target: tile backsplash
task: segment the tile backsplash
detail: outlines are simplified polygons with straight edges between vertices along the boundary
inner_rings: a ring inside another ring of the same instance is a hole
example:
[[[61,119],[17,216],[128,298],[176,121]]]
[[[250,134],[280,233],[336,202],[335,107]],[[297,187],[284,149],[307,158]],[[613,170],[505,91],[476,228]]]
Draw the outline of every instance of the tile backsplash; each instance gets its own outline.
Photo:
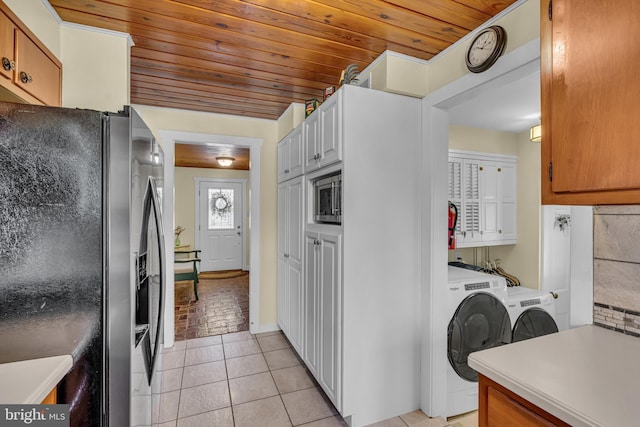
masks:
[[[594,324],[634,336],[640,337],[640,205],[630,205],[628,206],[600,206],[594,208]]]

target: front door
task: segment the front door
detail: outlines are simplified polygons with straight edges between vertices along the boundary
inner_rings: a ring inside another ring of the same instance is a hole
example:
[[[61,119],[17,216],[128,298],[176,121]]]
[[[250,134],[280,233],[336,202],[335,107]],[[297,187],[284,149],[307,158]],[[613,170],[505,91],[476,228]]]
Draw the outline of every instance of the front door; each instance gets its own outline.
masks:
[[[243,239],[244,232],[242,225],[244,197],[242,183],[238,182],[210,181],[202,181],[199,185],[199,243],[201,251],[201,271],[213,271],[242,269]]]

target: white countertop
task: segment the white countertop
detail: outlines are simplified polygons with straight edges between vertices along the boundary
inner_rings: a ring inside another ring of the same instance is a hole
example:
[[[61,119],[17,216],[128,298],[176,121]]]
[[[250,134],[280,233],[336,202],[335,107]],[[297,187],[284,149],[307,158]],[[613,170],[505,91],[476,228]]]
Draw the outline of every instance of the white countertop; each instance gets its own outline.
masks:
[[[0,404],[39,404],[69,371],[73,365],[72,355],[57,356],[0,364]]]
[[[592,325],[588,325],[558,333],[474,353],[469,356],[469,366],[546,411],[573,426],[628,426],[637,425],[640,418],[640,339]]]

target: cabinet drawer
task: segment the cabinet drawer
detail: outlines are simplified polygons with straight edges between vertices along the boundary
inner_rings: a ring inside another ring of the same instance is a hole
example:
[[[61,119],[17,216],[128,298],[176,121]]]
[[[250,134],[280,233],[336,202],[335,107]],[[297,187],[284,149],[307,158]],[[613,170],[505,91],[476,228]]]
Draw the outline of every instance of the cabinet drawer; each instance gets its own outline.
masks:
[[[60,105],[60,86],[61,70],[34,42],[21,31],[16,31],[16,61],[17,67],[14,79],[14,83],[21,88],[47,105]]]
[[[500,427],[508,425],[516,425],[522,427],[552,427],[556,425],[551,423],[507,396],[494,388],[488,387],[488,427]]]

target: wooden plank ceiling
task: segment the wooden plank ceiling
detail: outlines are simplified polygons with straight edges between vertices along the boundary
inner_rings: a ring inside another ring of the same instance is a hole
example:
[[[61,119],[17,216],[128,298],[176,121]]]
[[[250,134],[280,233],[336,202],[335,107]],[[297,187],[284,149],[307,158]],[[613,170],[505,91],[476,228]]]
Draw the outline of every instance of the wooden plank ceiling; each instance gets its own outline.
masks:
[[[131,50],[131,103],[270,119],[277,119],[291,103],[313,98],[322,100],[323,88],[337,85],[342,70],[352,62],[362,70],[387,49],[422,59],[429,59],[516,1],[513,0],[59,0],[48,0],[64,21],[130,33],[136,45]]]
[[[175,143],[175,160],[174,165],[177,167],[189,167],[210,168],[223,169],[246,170],[250,170],[250,150],[246,148],[231,146],[217,146],[183,143]],[[232,165],[228,167],[220,166],[216,159],[219,157],[234,158]]]
[[[131,103],[269,119],[277,119],[291,103],[314,98],[322,100],[325,87],[337,86],[342,70],[355,63],[361,71],[387,49],[422,59],[429,59],[516,1],[509,0],[48,0],[64,21],[129,33],[135,44],[131,51]],[[225,154],[237,159],[229,169],[249,169],[249,150],[228,152],[229,148],[176,144],[176,166],[219,168],[214,158]]]

